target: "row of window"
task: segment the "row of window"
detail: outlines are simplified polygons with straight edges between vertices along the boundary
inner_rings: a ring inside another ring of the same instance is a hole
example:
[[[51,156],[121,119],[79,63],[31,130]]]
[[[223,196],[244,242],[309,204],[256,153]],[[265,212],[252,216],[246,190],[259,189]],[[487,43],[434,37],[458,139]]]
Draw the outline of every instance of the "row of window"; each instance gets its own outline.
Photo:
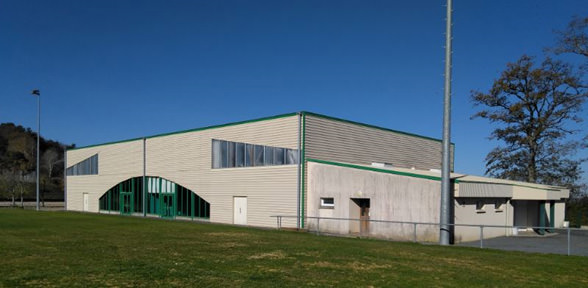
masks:
[[[98,154],[96,154],[68,168],[67,167],[66,175],[68,176],[83,175],[97,175],[98,173]]]
[[[282,165],[299,164],[299,154],[297,149],[292,149],[235,142],[212,139],[212,168],[216,169],[221,168],[245,167]]]

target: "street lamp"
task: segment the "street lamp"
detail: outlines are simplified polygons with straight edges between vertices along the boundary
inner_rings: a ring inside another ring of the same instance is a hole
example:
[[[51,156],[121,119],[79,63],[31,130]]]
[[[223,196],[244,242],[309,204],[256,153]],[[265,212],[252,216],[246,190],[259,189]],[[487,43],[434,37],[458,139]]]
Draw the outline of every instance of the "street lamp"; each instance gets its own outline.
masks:
[[[39,166],[40,160],[40,110],[41,112],[40,103],[40,90],[36,89],[34,90],[33,90],[31,94],[37,96],[38,112],[37,118],[38,122],[37,141],[37,145],[36,166],[36,210],[38,211],[40,210],[39,201],[39,194],[40,164]]]

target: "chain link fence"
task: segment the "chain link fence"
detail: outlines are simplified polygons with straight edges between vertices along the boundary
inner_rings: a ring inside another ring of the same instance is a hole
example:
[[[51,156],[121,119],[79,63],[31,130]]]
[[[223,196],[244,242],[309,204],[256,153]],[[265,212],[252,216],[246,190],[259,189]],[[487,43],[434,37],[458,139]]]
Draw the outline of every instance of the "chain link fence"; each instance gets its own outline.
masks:
[[[490,225],[464,224],[449,224],[452,236],[452,243],[457,246],[488,248],[518,251],[571,255],[588,256],[588,229],[584,229],[567,227],[563,228],[545,227],[525,227]],[[382,220],[322,217],[304,217],[305,230],[318,235],[347,236],[351,237],[372,238],[396,241],[407,241],[426,244],[438,244],[440,224],[436,223]],[[275,215],[277,229],[286,228],[282,224],[286,221],[290,223],[298,216]]]

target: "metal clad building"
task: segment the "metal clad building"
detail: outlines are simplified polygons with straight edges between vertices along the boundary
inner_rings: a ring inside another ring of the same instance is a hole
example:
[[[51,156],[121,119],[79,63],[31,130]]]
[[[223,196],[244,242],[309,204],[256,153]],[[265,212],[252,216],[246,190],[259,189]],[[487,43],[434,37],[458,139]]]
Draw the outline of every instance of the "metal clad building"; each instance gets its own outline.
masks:
[[[303,228],[311,224],[303,217],[328,215],[346,218],[368,216],[372,219],[407,221],[438,221],[440,183],[436,174],[428,170],[441,168],[441,140],[307,112],[299,112],[178,132],[72,149],[67,151],[67,186],[66,197],[68,210],[155,217],[178,218],[256,226],[276,226],[272,215],[296,215],[300,221],[292,218],[284,221],[282,226]],[[539,199],[555,201],[549,204],[561,211],[562,206],[557,206],[566,195],[556,188],[548,189],[542,186],[527,186],[469,176],[469,182],[464,178],[455,188],[455,220],[462,216],[459,199],[469,203],[476,199],[507,199],[508,205],[515,205],[521,211],[534,211],[547,208],[544,204],[527,201]],[[356,233],[362,228],[352,224],[337,226],[342,233]],[[374,236],[391,231],[373,226],[369,233]],[[519,213],[510,219],[521,223],[530,216]],[[384,168],[380,169],[370,168],[371,163],[380,163]]]

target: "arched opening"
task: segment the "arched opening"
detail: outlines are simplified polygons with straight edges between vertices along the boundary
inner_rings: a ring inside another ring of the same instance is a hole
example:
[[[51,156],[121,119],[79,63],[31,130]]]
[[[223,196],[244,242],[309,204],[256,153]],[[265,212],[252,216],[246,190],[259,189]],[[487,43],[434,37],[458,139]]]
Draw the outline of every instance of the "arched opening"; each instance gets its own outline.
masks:
[[[134,177],[126,180],[117,184],[103,194],[99,200],[99,207],[100,211],[130,215],[137,214],[143,214],[143,186],[145,186],[145,197],[146,215],[157,216],[165,218],[174,218],[178,217],[210,219],[210,204],[192,191],[182,186],[168,180],[158,177],[145,177],[145,183],[143,183],[143,177]]]

